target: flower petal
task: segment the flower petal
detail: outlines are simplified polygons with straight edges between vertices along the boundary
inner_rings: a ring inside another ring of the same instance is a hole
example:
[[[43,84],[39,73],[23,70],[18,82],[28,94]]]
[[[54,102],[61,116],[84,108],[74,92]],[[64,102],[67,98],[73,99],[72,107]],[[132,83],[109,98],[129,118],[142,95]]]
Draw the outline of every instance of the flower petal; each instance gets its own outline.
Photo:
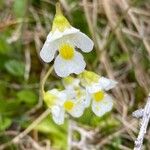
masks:
[[[55,41],[63,36],[63,34],[62,33],[64,32],[61,32],[58,30],[54,31],[56,32],[50,32],[47,37],[47,41],[50,42],[51,42]]]
[[[109,90],[115,87],[117,83],[117,82],[111,79],[105,78],[106,77],[101,77],[99,80],[99,85],[101,85],[102,89],[107,90]]]
[[[102,88],[100,84],[98,83],[94,83],[88,86],[86,86],[86,90],[90,93],[95,93],[101,90],[102,90]]]
[[[63,32],[63,36],[68,36],[66,35],[70,36],[68,35],[73,35],[80,32],[80,30],[73,27],[69,28],[68,28]]]
[[[84,111],[85,107],[84,103],[78,102],[77,104],[76,102],[74,107],[71,111],[67,112],[72,115],[72,116],[77,118],[82,116]]]
[[[72,43],[84,52],[89,52],[93,49],[94,43],[93,42],[88,36],[81,32],[77,32],[74,37],[73,39],[72,37]]]
[[[57,75],[61,77],[66,77],[70,75],[72,73],[78,74],[84,71],[86,65],[83,57],[80,53],[75,51],[74,57],[70,60],[67,60],[63,59],[59,54],[56,58],[54,64],[54,68]]]
[[[58,31],[60,30],[53,31],[55,32],[50,32],[48,36],[47,37],[48,42],[50,42],[58,40],[63,37],[63,38],[67,38],[67,36],[69,40],[69,36],[72,37],[72,35],[73,35],[79,32],[79,30],[73,27],[69,27],[71,28],[67,28],[62,32]]]
[[[67,99],[74,99],[76,97],[76,93],[74,89],[65,89],[64,91],[67,96]]]
[[[40,52],[40,57],[41,57],[43,61],[47,63],[52,61],[54,58],[57,48],[57,44],[54,42],[49,42],[46,40]]]
[[[64,91],[60,91],[57,89],[53,89],[48,91],[49,93],[54,95],[56,97],[57,101],[55,103],[60,106],[62,106],[65,101],[67,97],[66,93]]]
[[[55,123],[59,125],[63,124],[64,122],[64,117],[65,113],[64,109],[58,106],[53,106],[51,112],[52,110],[52,117]]]
[[[91,94],[90,93],[86,91],[86,96],[84,102],[86,108],[89,107],[89,106],[91,102]]]
[[[96,115],[100,117],[103,116],[103,115],[111,110],[113,106],[113,102],[112,98],[108,95],[105,95],[105,97],[102,101],[98,102],[97,102],[93,100],[92,105],[92,110],[95,114]]]

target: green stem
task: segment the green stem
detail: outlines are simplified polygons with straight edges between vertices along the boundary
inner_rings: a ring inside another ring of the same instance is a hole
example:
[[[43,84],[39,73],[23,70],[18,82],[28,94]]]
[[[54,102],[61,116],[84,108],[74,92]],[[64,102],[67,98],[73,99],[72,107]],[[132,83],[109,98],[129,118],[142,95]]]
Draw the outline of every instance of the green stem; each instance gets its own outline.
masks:
[[[41,83],[41,89],[42,97],[44,97],[45,89],[44,91],[45,83],[46,81],[49,76],[53,70],[53,66],[51,66],[48,70],[44,77],[43,78],[42,82]]]

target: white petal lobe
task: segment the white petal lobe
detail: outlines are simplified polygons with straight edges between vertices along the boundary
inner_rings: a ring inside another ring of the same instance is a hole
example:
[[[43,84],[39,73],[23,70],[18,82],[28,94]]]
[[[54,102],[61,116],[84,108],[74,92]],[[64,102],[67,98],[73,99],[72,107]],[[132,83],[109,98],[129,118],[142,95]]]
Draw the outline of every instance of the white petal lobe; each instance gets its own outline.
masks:
[[[93,49],[94,43],[93,42],[88,36],[81,32],[80,32],[76,33],[76,34],[72,40],[72,43],[84,52],[89,52]]]
[[[78,74],[84,71],[86,65],[83,57],[80,53],[75,51],[74,57],[70,60],[67,60],[63,59],[59,54],[56,58],[54,64],[54,68],[57,75],[61,77],[66,77],[73,73]]]
[[[77,118],[82,116],[85,108],[84,104],[78,103],[79,104],[75,104],[77,105],[69,112],[73,117]]]
[[[85,108],[89,107],[91,102],[91,94],[87,92],[86,91],[86,96],[84,102]]]
[[[55,123],[59,125],[63,124],[64,122],[64,113],[65,113],[63,109],[64,108],[62,108],[58,106],[53,106],[52,109],[52,117]]]
[[[47,37],[48,42],[50,42],[58,40],[62,38],[66,38],[70,36],[71,38],[72,36],[73,35],[79,32],[79,30],[73,27],[71,27],[66,29],[62,32],[58,31],[60,30],[53,31],[55,32],[50,32],[48,36]]]
[[[102,101],[98,102],[97,102],[93,100],[92,106],[92,110],[95,114],[96,115],[100,117],[103,116],[103,115],[111,110],[113,106],[113,102],[112,98],[108,95],[106,95],[104,99]]]
[[[56,44],[52,42],[51,43],[47,41],[46,41],[43,46],[40,52],[40,56],[44,62],[48,63],[52,61],[54,58],[57,48]]]
[[[107,90],[109,90],[115,87],[117,83],[117,82],[111,79],[105,78],[106,77],[101,77],[99,80],[99,84],[101,85],[102,89]]]
[[[86,87],[86,90],[90,93],[95,93],[101,90],[102,90],[102,88],[100,84],[98,83],[94,83],[91,85]]]

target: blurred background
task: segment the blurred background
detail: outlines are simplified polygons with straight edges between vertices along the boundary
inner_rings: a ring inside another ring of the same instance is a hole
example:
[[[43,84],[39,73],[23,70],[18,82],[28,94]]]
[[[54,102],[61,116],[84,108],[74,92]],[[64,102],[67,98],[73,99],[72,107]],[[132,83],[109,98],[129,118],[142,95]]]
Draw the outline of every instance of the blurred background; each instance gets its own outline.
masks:
[[[39,57],[39,52],[51,28],[52,22],[55,12],[55,0],[0,0],[0,149],[15,150],[67,150],[69,144],[69,149],[94,150],[132,150],[139,130],[139,120],[132,117],[132,112],[139,108],[143,107],[146,103],[147,97],[150,90],[150,0],[60,0],[63,10],[65,15],[73,26],[79,29],[93,39],[95,46],[93,51],[87,54],[83,54],[87,63],[87,69],[94,71],[101,75],[117,80],[119,83],[116,89],[111,92],[114,98],[114,109],[101,118],[95,116],[88,108],[80,119],[72,119],[69,128],[67,119],[64,125],[59,126],[52,122],[50,115],[46,118],[31,131],[16,143],[4,145],[28,127],[46,108],[42,101],[39,91],[40,82],[46,71],[49,65],[43,63]],[[46,83],[46,89],[50,89],[56,87],[62,87],[59,77],[53,72]],[[150,150],[150,128],[145,136],[144,145],[144,150]]]

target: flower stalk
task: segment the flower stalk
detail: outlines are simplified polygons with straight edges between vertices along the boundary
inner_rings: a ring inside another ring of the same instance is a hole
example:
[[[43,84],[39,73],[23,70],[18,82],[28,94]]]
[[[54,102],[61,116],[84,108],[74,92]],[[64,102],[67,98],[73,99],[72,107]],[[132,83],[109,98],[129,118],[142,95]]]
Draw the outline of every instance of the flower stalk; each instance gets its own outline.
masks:
[[[41,88],[42,98],[44,98],[45,90],[44,91],[45,84],[49,76],[53,70],[53,66],[51,66],[48,70],[44,77],[43,78],[41,84]]]

